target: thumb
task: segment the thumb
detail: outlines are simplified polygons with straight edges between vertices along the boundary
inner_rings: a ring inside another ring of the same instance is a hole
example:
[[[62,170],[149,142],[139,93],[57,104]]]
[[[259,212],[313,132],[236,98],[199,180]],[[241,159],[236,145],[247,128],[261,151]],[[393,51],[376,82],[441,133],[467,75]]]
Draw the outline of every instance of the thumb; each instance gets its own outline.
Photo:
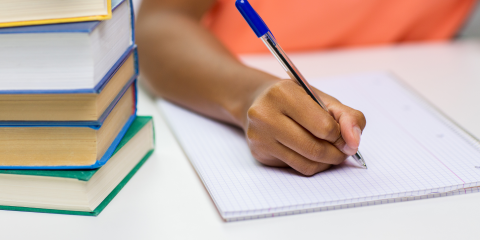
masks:
[[[343,104],[336,99],[324,93],[319,91],[319,94],[322,95],[322,99],[324,99],[330,113],[339,124],[340,128],[341,136],[334,144],[337,148],[347,155],[351,156],[355,154],[358,150],[360,143],[362,132],[366,125],[366,121],[365,117],[363,113],[359,111],[349,107]]]
[[[354,155],[358,150],[360,143],[362,132],[365,125],[365,117],[359,111],[353,110],[357,112],[353,114],[346,112],[340,115],[339,119],[336,120],[339,122],[342,138],[344,139],[345,143],[342,150],[345,154],[350,155]]]

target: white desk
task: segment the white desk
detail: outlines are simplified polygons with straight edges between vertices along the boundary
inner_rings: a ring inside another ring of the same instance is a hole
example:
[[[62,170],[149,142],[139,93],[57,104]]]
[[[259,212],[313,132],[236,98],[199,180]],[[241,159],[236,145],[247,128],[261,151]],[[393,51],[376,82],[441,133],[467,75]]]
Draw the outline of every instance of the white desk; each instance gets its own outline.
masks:
[[[480,220],[480,194],[474,194],[356,208],[230,223],[223,222],[210,198],[189,162],[183,154],[152,100],[141,90],[139,96],[139,114],[154,115],[157,138],[156,152],[98,217],[92,217],[0,211],[0,238],[5,239],[203,239],[391,239],[479,239],[478,224]],[[383,70],[391,70],[420,92],[430,101],[475,135],[480,137],[480,83],[480,42],[459,42],[452,44],[417,45],[336,51],[292,55],[292,59],[307,78]],[[241,58],[249,64],[281,76],[286,76],[272,56],[248,56]]]

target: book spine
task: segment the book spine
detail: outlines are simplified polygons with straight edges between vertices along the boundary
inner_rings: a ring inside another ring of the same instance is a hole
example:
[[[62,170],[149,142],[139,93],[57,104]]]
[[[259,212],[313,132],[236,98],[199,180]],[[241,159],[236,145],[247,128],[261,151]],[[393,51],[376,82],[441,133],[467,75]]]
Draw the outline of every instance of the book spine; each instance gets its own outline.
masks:
[[[136,118],[136,113],[132,114],[112,143],[103,156],[95,164],[86,166],[0,166],[0,169],[5,170],[13,169],[16,170],[58,170],[81,169],[95,169],[100,167],[104,165],[112,155],[128,129]]]
[[[93,89],[89,89],[87,90],[91,92],[89,93],[100,93],[110,80],[120,68],[123,64],[128,58],[133,51],[134,55],[134,59],[135,57],[136,59],[137,53],[136,45],[132,44],[122,55],[120,58],[111,68]],[[71,93],[81,93],[79,92],[68,92]],[[139,66],[135,66],[136,69]],[[138,71],[136,71],[136,74],[138,74]],[[77,91],[79,90],[75,90],[73,91]]]
[[[128,0],[130,5],[131,17],[132,36],[132,43],[136,44],[135,43],[135,16],[134,5],[132,0]]]

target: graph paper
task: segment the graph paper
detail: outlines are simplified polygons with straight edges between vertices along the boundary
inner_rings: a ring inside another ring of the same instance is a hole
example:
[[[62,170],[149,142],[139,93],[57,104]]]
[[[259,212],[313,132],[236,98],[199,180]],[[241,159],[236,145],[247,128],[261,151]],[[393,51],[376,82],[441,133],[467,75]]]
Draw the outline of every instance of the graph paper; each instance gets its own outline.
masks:
[[[477,141],[450,121],[388,73],[376,73],[341,78],[310,80],[312,85],[335,97],[345,104],[363,112],[367,120],[367,125],[363,133],[360,150],[368,165],[368,170],[358,167],[351,158],[343,163],[328,170],[310,177],[302,176],[291,169],[267,167],[257,162],[251,155],[242,130],[210,119],[189,111],[163,100],[159,100],[158,104],[180,144],[206,187],[223,218],[228,221],[240,220],[377,204],[469,193],[479,191],[480,181],[480,146]]]

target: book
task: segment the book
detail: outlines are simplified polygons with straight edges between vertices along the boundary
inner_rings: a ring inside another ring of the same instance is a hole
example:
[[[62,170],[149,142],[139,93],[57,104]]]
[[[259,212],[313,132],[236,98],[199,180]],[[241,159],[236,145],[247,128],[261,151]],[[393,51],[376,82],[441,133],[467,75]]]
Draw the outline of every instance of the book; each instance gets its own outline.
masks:
[[[0,125],[38,125],[57,124],[99,125],[103,122],[120,98],[138,76],[138,70],[137,53],[135,48],[120,60],[120,64],[115,71],[110,74],[104,84],[95,89],[91,89],[91,93],[81,93],[64,91],[64,93],[27,93],[5,94],[0,93]],[[49,123],[45,121],[54,121],[54,123]],[[63,121],[70,121],[67,123],[60,123]]]
[[[78,169],[97,168],[105,164],[110,157],[116,147],[135,117],[136,113],[136,88],[134,82],[116,104],[101,126],[87,126],[51,124],[42,126],[29,125],[25,126],[20,125],[6,126],[0,126],[0,169]]]
[[[240,129],[214,121],[162,100],[159,104],[167,121],[212,198],[222,218],[228,221],[242,220],[381,204],[471,193],[480,191],[480,145],[478,141],[442,114],[391,74],[379,73],[324,79],[313,79],[309,80],[312,85],[338,99],[343,103],[363,112],[367,120],[367,125],[363,132],[360,150],[368,165],[368,169],[364,169],[357,165],[353,159],[349,158],[341,164],[310,177],[303,176],[290,168],[276,168],[263,165],[257,162],[251,154],[243,133]]]
[[[73,1],[51,0],[44,0],[40,1],[36,0],[11,0],[11,1],[2,1],[2,8],[0,8],[0,27],[8,27],[30,25],[72,22],[103,20],[110,19],[112,14],[111,11],[111,0],[91,0]]]
[[[88,92],[104,84],[110,75],[120,64],[123,55],[127,55],[133,47],[133,15],[130,1],[124,0],[113,6],[112,18],[104,21],[78,22],[72,23],[4,28],[0,28],[0,81],[0,93],[12,94],[19,93],[62,93],[75,91],[79,93]]]
[[[152,118],[139,116],[132,123],[107,163],[99,169],[87,170],[0,170],[0,209],[7,210],[84,215],[98,215],[118,193],[149,157],[152,153],[154,148],[154,131]]]

